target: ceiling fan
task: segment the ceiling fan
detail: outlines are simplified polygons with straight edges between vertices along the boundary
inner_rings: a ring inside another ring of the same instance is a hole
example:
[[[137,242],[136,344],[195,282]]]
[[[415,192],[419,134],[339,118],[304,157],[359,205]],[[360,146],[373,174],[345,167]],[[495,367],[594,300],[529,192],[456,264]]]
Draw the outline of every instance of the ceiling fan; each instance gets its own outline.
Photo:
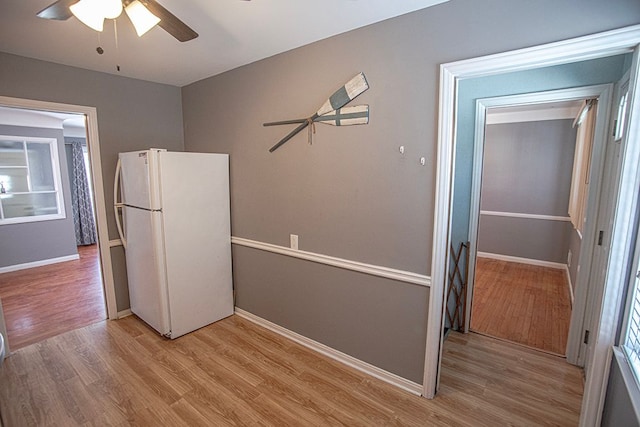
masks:
[[[97,31],[102,31],[104,19],[116,19],[124,9],[135,28],[139,37],[157,25],[181,42],[189,41],[198,37],[197,33],[155,0],[57,0],[36,14],[41,18],[55,20],[66,20],[74,16],[82,22]]]

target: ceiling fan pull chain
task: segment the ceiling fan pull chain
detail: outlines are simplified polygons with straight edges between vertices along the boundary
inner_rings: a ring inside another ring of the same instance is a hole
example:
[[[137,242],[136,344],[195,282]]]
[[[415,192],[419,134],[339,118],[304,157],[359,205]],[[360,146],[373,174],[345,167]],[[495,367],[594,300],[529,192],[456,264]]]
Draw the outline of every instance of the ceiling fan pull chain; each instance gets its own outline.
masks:
[[[116,68],[118,72],[120,72],[119,57],[120,59],[119,51],[118,36],[116,19],[113,19],[114,27],[115,44],[116,48]]]
[[[103,48],[101,46],[101,41],[100,32],[97,32],[97,43],[96,52],[100,55],[102,55],[104,52]]]

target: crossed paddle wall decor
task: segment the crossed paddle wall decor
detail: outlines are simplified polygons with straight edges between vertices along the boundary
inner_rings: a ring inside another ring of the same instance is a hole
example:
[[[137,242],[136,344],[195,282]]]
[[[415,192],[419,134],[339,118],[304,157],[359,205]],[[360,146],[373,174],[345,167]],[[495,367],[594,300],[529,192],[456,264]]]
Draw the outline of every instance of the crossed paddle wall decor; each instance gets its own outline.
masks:
[[[345,126],[352,125],[367,124],[369,120],[369,105],[361,105],[346,107],[344,106],[369,88],[365,75],[361,72],[330,96],[314,114],[306,118],[288,120],[264,123],[263,126],[269,126],[293,124],[300,123],[297,127],[269,149],[269,152],[273,152],[305,128],[309,127],[309,143],[312,143],[312,133],[315,133],[315,122],[336,126]]]

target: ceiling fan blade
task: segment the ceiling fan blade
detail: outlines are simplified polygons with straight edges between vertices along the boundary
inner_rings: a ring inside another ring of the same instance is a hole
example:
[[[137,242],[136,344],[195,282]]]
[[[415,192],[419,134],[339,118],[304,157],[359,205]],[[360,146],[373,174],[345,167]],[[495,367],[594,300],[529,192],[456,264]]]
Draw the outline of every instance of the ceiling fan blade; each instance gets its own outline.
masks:
[[[78,2],[80,0],[58,0],[37,13],[37,16],[41,18],[55,20],[66,20],[73,16],[69,8],[72,5]]]
[[[174,15],[157,2],[154,0],[140,0],[143,5],[148,8],[149,11],[162,20],[157,25],[181,42],[189,41],[198,37],[198,33],[197,33]]]

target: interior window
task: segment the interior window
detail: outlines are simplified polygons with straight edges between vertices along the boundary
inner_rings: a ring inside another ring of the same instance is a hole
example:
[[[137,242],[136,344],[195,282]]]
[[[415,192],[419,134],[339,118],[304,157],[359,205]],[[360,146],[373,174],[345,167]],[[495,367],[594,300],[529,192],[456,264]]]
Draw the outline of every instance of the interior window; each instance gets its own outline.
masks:
[[[0,225],[44,220],[64,218],[64,206],[62,201],[59,166],[57,151],[57,140],[45,138],[31,138],[0,136]]]
[[[637,380],[640,378],[640,291],[639,287],[640,283],[640,239],[636,238],[636,248],[632,272],[634,272],[630,278],[630,288],[625,332],[623,336],[623,350],[626,354],[627,358]]]

